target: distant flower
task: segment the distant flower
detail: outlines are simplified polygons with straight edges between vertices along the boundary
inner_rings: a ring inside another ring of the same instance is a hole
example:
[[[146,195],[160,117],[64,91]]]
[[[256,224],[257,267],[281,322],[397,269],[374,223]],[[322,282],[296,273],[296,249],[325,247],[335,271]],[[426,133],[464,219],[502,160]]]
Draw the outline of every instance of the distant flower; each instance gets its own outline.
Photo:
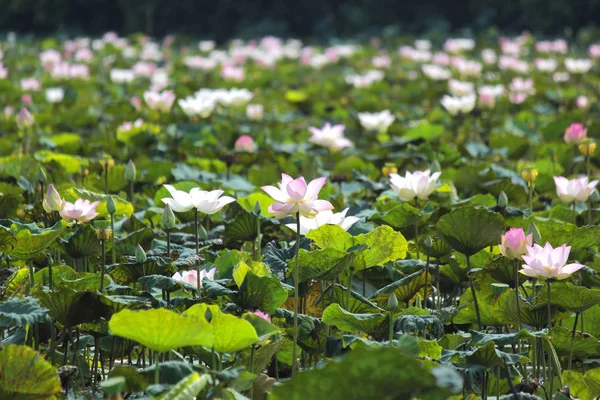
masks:
[[[501,243],[499,246],[501,253],[506,257],[512,259],[517,259],[526,253],[526,246],[532,246],[533,234],[525,235],[523,228],[511,228],[506,234],[501,236]]]
[[[448,83],[450,93],[454,96],[465,96],[470,95],[474,93],[474,84],[470,82],[465,82],[452,79]]]
[[[177,272],[171,277],[178,281],[184,282],[192,286],[197,288],[198,282],[198,274],[197,270],[189,270],[187,271]],[[200,271],[200,289],[202,289],[202,284],[204,279],[209,279],[207,280],[213,281],[216,270],[216,267],[214,267],[208,271],[204,269]]]
[[[130,100],[130,104],[134,107],[135,110],[140,111],[141,111],[142,107],[142,103],[141,99],[137,96],[133,96]]]
[[[27,128],[33,125],[33,124],[35,120],[32,114],[24,107],[22,107],[19,112],[17,116],[17,126],[21,129]]]
[[[316,214],[315,218],[308,218],[301,216],[300,219],[300,235],[306,235],[310,230],[314,230],[324,225],[337,225],[346,231],[353,225],[360,220],[360,218],[352,216],[345,217],[349,209],[348,207],[339,213],[334,213],[330,210],[321,211]],[[285,225],[296,233],[296,223],[287,224]]]
[[[204,52],[208,52],[212,51],[215,47],[215,41],[211,40],[202,40],[204,41],[200,41],[199,46],[200,51]]]
[[[567,81],[571,78],[570,77],[569,73],[565,72],[555,72],[553,75],[553,80],[558,83]]]
[[[423,200],[427,199],[434,190],[437,182],[442,172],[436,172],[432,174],[430,170],[424,171],[417,171],[413,173],[407,171],[404,177],[394,173],[389,175],[391,188],[398,194],[401,200],[407,202],[412,200],[416,197]]]
[[[442,106],[452,115],[455,116],[459,114],[466,114],[471,112],[475,106],[476,100],[476,95],[471,95],[459,97],[455,97],[444,95],[441,101]]]
[[[389,68],[391,64],[391,62],[390,57],[384,54],[373,57],[371,61],[374,67],[377,68]]]
[[[32,96],[29,94],[23,94],[21,99],[24,106],[29,106],[33,104]]]
[[[286,174],[282,174],[282,180],[278,184],[279,188],[272,186],[263,186],[262,189],[276,201],[269,206],[268,212],[275,214],[275,219],[280,219],[288,215],[294,216],[299,212],[301,216],[309,218],[315,218],[318,213],[327,210],[334,209],[330,202],[318,199],[318,194],[326,182],[326,177],[319,178],[312,180],[308,185],[303,177],[295,179]]]
[[[65,201],[61,197],[57,190],[55,188],[53,184],[48,184],[47,192],[42,204],[45,211],[49,213],[52,212],[58,212],[62,210],[65,205]]]
[[[239,82],[243,81],[245,76],[245,70],[243,67],[231,65],[223,65],[221,72],[221,76],[224,80],[228,81],[232,81]]]
[[[53,104],[62,102],[64,98],[64,90],[61,88],[49,88],[45,90],[45,95],[47,102]]]
[[[88,48],[82,48],[77,50],[74,56],[75,61],[89,62],[93,59],[93,55],[94,55],[92,50]]]
[[[588,97],[581,95],[577,97],[576,102],[576,106],[581,109],[585,109],[589,108],[590,104]]]
[[[168,90],[162,92],[148,91],[144,92],[143,96],[146,103],[150,109],[157,110],[162,112],[166,112],[170,111],[175,100],[175,96],[174,91]]]
[[[528,94],[523,92],[510,92],[508,96],[509,100],[512,104],[521,104],[525,102],[528,96]]]
[[[178,103],[181,108],[187,116],[192,117],[197,116],[203,118],[208,118],[213,112],[216,104],[214,98],[202,97],[197,96],[195,97],[188,97],[184,99],[179,99]]]
[[[433,80],[448,80],[452,75],[450,71],[444,68],[437,65],[431,64],[421,66],[421,68],[423,73],[429,78]]]
[[[582,74],[588,72],[592,67],[592,60],[588,59],[576,59],[568,58],[564,61],[566,69],[573,74]]]
[[[223,91],[219,94],[218,98],[218,102],[222,105],[226,107],[237,107],[246,105],[253,97],[252,92],[247,89],[230,88],[231,89]]]
[[[80,198],[73,203],[67,202],[64,203],[64,207],[59,211],[61,217],[68,222],[74,221],[81,222],[88,222],[95,218],[99,214],[96,212],[96,208],[100,201],[95,201],[91,203],[89,200],[84,200]]]
[[[51,49],[43,51],[39,54],[39,58],[43,66],[44,65],[52,65],[57,64],[61,62],[62,58],[61,53],[56,50]]]
[[[252,314],[257,316],[269,322],[271,322],[271,318],[268,314],[258,310],[254,312],[249,312],[249,314]]]
[[[112,69],[110,72],[110,78],[113,83],[117,83],[121,84],[130,82],[135,78],[135,74],[132,70],[128,69]]]
[[[170,185],[162,185],[168,190],[172,197],[173,198],[162,198],[163,203],[168,204],[176,212],[186,212],[191,210],[194,208],[204,214],[211,215],[217,213],[226,205],[235,201],[233,197],[226,196],[220,197],[224,192],[221,190],[205,191],[198,188],[191,189],[189,193],[176,189]]]
[[[388,128],[395,121],[395,116],[388,110],[384,110],[380,112],[370,113],[366,112],[358,113],[359,120],[362,127],[368,131],[383,133],[387,132]]]
[[[512,80],[510,86],[510,91],[517,93],[523,93],[527,95],[531,95],[535,93],[534,85],[532,79],[525,79],[518,77]]]
[[[23,91],[38,91],[41,89],[41,85],[40,81],[35,78],[27,78],[21,80],[21,87]]]
[[[313,127],[308,128],[313,135],[309,139],[310,142],[330,149],[334,151],[338,151],[344,148],[352,146],[352,142],[344,137],[344,132],[345,126],[340,124],[332,126],[330,123],[327,123],[320,129]]]
[[[243,135],[238,138],[235,143],[234,146],[235,151],[240,152],[251,153],[255,151],[256,149],[256,145],[254,141],[251,137],[247,135]]]
[[[148,78],[152,77],[152,76],[157,69],[157,65],[153,63],[142,61],[140,61],[133,65],[132,70],[136,77],[144,77]]]
[[[536,67],[539,71],[546,72],[553,72],[557,69],[557,64],[556,60],[552,59],[539,59],[539,58],[535,60],[535,63]]]
[[[263,119],[264,115],[264,106],[261,104],[248,104],[246,108],[246,116],[251,120],[255,121],[259,121]]]
[[[2,65],[4,64],[0,62],[0,79],[5,79],[8,75],[8,70]]]
[[[564,142],[571,144],[578,144],[582,141],[587,138],[587,131],[582,124],[578,123],[574,123],[569,126],[565,131],[564,136]]]
[[[554,177],[557,194],[561,201],[568,203],[576,201],[583,202],[587,201],[589,197],[595,189],[596,185],[600,182],[596,180],[589,182],[587,177],[583,177],[570,180],[562,176]]]
[[[555,249],[547,242],[543,248],[537,244],[530,246],[526,246],[527,255],[523,255],[522,258],[526,264],[522,265],[522,268],[519,272],[527,276],[544,280],[551,279],[563,280],[569,277],[570,275],[584,267],[583,265],[575,263],[570,264],[566,264],[568,259],[571,247],[565,244]]]
[[[14,108],[10,106],[6,105],[4,109],[4,117],[7,119],[11,117],[14,113]]]
[[[492,49],[486,48],[488,49],[483,49],[481,53],[482,54],[482,58],[485,64],[495,64],[497,61],[497,57],[496,52]]]
[[[492,110],[495,106],[495,96],[489,93],[483,93],[479,95],[478,103],[479,105],[482,109]]]
[[[137,119],[136,121],[132,122],[127,121],[127,122],[122,123],[117,129],[118,131],[125,132],[131,131],[133,129],[142,127],[144,123],[142,119]]]

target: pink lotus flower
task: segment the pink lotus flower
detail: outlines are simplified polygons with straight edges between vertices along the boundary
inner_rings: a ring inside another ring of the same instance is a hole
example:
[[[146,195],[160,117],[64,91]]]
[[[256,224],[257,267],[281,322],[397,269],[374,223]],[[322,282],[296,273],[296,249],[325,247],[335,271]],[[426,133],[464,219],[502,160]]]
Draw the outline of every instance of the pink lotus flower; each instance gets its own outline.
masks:
[[[532,246],[533,234],[526,236],[522,228],[511,228],[506,234],[501,236],[501,243],[499,246],[501,253],[506,257],[512,259],[517,259],[526,253],[526,246]]]
[[[309,140],[310,142],[331,149],[329,150],[338,151],[346,147],[350,147],[354,144],[344,137],[344,132],[345,126],[340,124],[332,126],[330,123],[326,123],[324,127],[320,129],[311,126],[309,129],[313,136]]]
[[[588,183],[588,177],[583,177],[570,180],[561,176],[553,177],[556,185],[557,196],[564,202],[569,203],[576,201],[585,202],[595,189],[595,188],[599,181],[595,180]]]
[[[75,203],[65,202],[63,207],[59,213],[62,218],[68,222],[75,221],[80,222],[88,222],[95,218],[95,217],[99,215],[96,211],[96,208],[100,201],[95,201],[91,203],[89,200],[84,200],[80,198],[75,201]]]
[[[257,316],[269,322],[271,322],[271,318],[268,314],[263,312],[259,310],[258,310],[254,312],[250,312],[247,314],[252,314]]]
[[[298,213],[302,216],[309,218],[314,218],[318,212],[333,209],[333,205],[329,201],[317,199],[319,192],[326,182],[326,177],[319,178],[312,180],[308,185],[303,177],[295,179],[286,174],[282,174],[282,180],[278,184],[279,188],[272,186],[263,186],[262,189],[276,201],[269,206],[268,211],[274,214],[276,219],[280,219],[288,215],[295,215]]]
[[[45,211],[49,213],[52,212],[57,212],[62,210],[65,205],[65,201],[61,197],[57,190],[55,188],[53,184],[48,185],[47,193],[43,201],[43,207]]]
[[[152,91],[148,91],[144,92],[143,96],[146,103],[151,109],[156,110],[163,112],[167,112],[171,110],[176,97],[173,91],[168,90],[162,92]]]
[[[194,287],[198,288],[198,274],[197,270],[190,270],[186,271],[182,271],[182,273],[177,272],[171,277],[178,281],[184,282]],[[209,270],[200,270],[200,289],[202,289],[202,283],[204,279],[207,279],[213,281],[216,270],[216,266]]]
[[[240,152],[251,153],[255,151],[256,149],[256,145],[254,141],[251,137],[247,135],[243,135],[238,138],[235,143],[234,147],[235,151]]]
[[[27,78],[21,80],[21,86],[22,90],[27,91],[38,91],[41,89],[41,85],[40,81],[35,78]]]
[[[130,99],[130,103],[137,111],[141,111],[142,107],[142,103],[140,98],[138,96],[134,96]]]
[[[34,118],[32,114],[24,107],[22,107],[19,112],[17,116],[17,126],[21,129],[27,128],[33,125],[35,119]]]
[[[489,93],[485,92],[487,93],[481,93],[478,100],[479,106],[483,109],[492,110],[495,106],[495,97],[493,94]]]
[[[523,255],[522,258],[526,264],[522,265],[522,268],[519,272],[527,276],[544,280],[551,279],[563,280],[569,277],[570,275],[584,267],[583,265],[575,263],[565,265],[568,259],[571,247],[565,244],[555,249],[547,242],[543,248],[536,243],[532,246],[526,245],[527,255]]]
[[[5,79],[8,75],[8,70],[4,67],[2,63],[0,61],[0,79]]]
[[[583,140],[587,138],[587,131],[582,124],[578,123],[574,123],[569,126],[566,130],[564,135],[564,139],[566,143],[578,144]]]
[[[590,104],[588,97],[581,95],[582,96],[578,96],[576,100],[576,106],[580,109],[585,109],[589,108]]]

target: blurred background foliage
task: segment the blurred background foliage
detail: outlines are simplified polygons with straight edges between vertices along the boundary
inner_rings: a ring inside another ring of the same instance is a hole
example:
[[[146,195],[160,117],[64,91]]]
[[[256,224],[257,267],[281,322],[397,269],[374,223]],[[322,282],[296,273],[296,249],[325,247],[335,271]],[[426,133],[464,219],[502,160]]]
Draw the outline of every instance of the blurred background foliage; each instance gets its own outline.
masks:
[[[595,26],[600,14],[600,0],[514,0],[510,1],[492,0],[424,0],[414,1],[378,0],[184,0],[0,0],[0,30],[43,35],[56,33],[93,35],[112,30],[122,34],[141,32],[156,36],[175,33],[224,41],[233,37],[248,38],[271,34],[287,37],[312,37],[316,38],[347,37],[427,32],[432,35],[469,30],[478,32],[492,28],[507,33],[519,33],[526,29],[536,34],[567,37],[577,34],[582,28]]]

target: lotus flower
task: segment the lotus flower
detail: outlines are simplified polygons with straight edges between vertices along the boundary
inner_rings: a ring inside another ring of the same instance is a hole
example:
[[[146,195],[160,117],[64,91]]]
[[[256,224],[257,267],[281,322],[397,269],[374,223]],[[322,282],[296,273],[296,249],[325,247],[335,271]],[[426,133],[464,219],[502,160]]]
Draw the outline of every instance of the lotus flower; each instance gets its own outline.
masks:
[[[459,114],[466,114],[472,111],[475,106],[476,100],[476,95],[471,95],[459,97],[455,97],[444,95],[441,101],[442,106],[452,115],[455,116]]]
[[[569,126],[566,130],[564,135],[564,139],[566,143],[574,144],[578,144],[582,141],[587,138],[587,130],[583,126],[583,125],[578,123],[574,123]]]
[[[526,253],[526,246],[532,246],[533,234],[525,235],[523,228],[511,228],[506,234],[501,236],[501,243],[499,246],[501,253],[506,257],[512,259],[517,259]]]
[[[248,104],[246,110],[246,116],[251,120],[255,121],[259,121],[263,119],[264,113],[264,108],[262,104]]]
[[[259,310],[258,310],[254,312],[249,312],[249,314],[253,314],[269,322],[271,322],[271,318],[268,314],[263,312]]]
[[[53,184],[49,184],[47,189],[47,193],[44,199],[42,204],[45,211],[49,213],[52,212],[57,212],[62,210],[65,205],[65,201],[63,201],[59,193],[55,188]]]
[[[349,209],[348,207],[339,213],[334,213],[330,210],[322,211],[316,214],[315,218],[300,217],[300,234],[305,235],[310,231],[318,228],[324,225],[337,225],[346,231],[354,224],[361,219],[353,216],[345,217]],[[297,225],[294,223],[285,225],[296,233]]]
[[[553,177],[556,185],[557,196],[564,202],[569,203],[576,201],[585,202],[595,189],[595,188],[599,181],[595,180],[588,183],[588,177],[583,177],[570,180],[561,176]]]
[[[308,185],[303,177],[295,179],[286,174],[282,174],[282,180],[278,184],[279,188],[272,186],[263,186],[262,189],[276,201],[269,206],[268,211],[274,214],[276,219],[280,219],[288,215],[295,215],[299,212],[301,216],[314,219],[319,212],[333,209],[331,203],[325,200],[319,200],[318,197],[319,192],[326,182],[326,177],[319,178],[312,180]]]
[[[210,116],[214,110],[216,103],[213,98],[205,97],[197,97],[188,97],[184,99],[179,99],[178,102],[179,105],[187,116],[191,117],[198,116],[202,118],[206,118]]]
[[[385,133],[396,118],[389,110],[385,110],[380,112],[372,113],[363,112],[358,114],[360,123],[362,127],[368,131],[372,131],[381,133]]]
[[[576,59],[568,58],[564,61],[566,69],[573,74],[583,74],[587,72],[591,69],[592,65],[592,60],[588,59]]]
[[[589,108],[590,104],[588,97],[581,95],[577,97],[576,102],[576,106],[581,109],[585,109]]]
[[[204,214],[211,215],[217,213],[226,205],[235,201],[235,198],[227,196],[220,197],[224,192],[221,190],[205,191],[198,188],[191,189],[189,193],[176,189],[170,185],[164,185],[173,198],[163,198],[162,201],[170,206],[174,212],[186,212],[191,210],[194,208]]]
[[[64,90],[61,88],[47,88],[45,92],[45,96],[47,101],[52,104],[59,103],[63,101],[64,97]]]
[[[571,247],[565,244],[555,249],[547,242],[543,248],[537,244],[530,246],[526,246],[527,255],[523,255],[522,258],[526,264],[522,265],[522,269],[519,272],[527,276],[544,280],[551,279],[555,279],[560,280],[568,278],[570,275],[584,267],[583,265],[575,263],[565,265],[568,259]]]
[[[178,281],[184,282],[197,288],[198,282],[198,274],[197,270],[189,270],[187,271],[177,272],[171,277]],[[214,276],[216,271],[216,267],[211,268],[213,269],[207,270],[200,270],[200,289],[202,289],[202,283],[205,278],[212,281],[214,280]]]
[[[310,127],[309,129],[312,134],[311,138],[309,140],[310,142],[330,149],[334,151],[338,151],[346,147],[351,147],[353,143],[344,137],[344,133],[345,126],[340,124],[332,126],[330,123],[326,123],[323,128],[319,129],[315,127]]]
[[[68,222],[75,221],[82,223],[83,222],[88,222],[95,218],[99,214],[96,212],[96,208],[100,201],[95,201],[91,203],[89,200],[84,200],[80,198],[75,201],[75,203],[65,202],[63,208],[59,212],[60,216]]]
[[[235,151],[240,152],[251,153],[255,151],[256,149],[256,145],[254,141],[251,137],[247,135],[243,135],[238,138],[235,143],[234,146]]]
[[[436,172],[432,174],[429,169],[425,171],[417,171],[413,173],[407,171],[405,177],[402,177],[395,173],[389,174],[391,187],[399,196],[402,201],[410,201],[416,197],[425,200],[434,191],[436,183],[442,172]]]
[[[175,96],[174,91],[168,90],[162,92],[150,91],[146,91],[143,96],[146,103],[151,109],[156,110],[163,112],[169,112],[175,100]]]
[[[24,107],[22,107],[19,112],[17,116],[17,124],[20,129],[23,129],[32,126],[35,120],[32,114]]]
[[[41,85],[40,81],[35,78],[27,78],[21,80],[21,87],[23,91],[38,91],[41,89]]]

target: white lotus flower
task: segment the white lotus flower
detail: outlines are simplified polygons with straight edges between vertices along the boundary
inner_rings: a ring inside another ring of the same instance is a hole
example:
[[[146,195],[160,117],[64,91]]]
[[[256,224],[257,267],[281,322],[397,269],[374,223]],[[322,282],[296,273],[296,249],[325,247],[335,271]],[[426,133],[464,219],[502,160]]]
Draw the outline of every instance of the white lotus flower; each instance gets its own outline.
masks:
[[[584,176],[580,178],[570,180],[561,176],[555,176],[554,178],[557,194],[561,201],[568,203],[575,201],[585,202],[595,189],[595,188],[599,181],[595,180],[588,183],[588,178]]]
[[[300,216],[300,234],[305,235],[310,231],[318,228],[324,225],[337,225],[346,231],[353,225],[361,219],[353,216],[346,217],[349,208],[345,208],[342,212],[334,213],[330,210],[319,211],[314,218],[307,218],[303,216]],[[295,232],[297,228],[296,223],[286,224],[286,226]]]
[[[433,191],[438,180],[442,172],[436,172],[432,174],[430,170],[425,171],[417,171],[413,173],[407,171],[405,177],[402,177],[397,174],[389,174],[391,187],[399,196],[402,201],[410,201],[416,197],[425,201]]]
[[[186,212],[195,208],[201,213],[210,215],[218,212],[226,205],[235,201],[235,198],[227,196],[220,197],[224,192],[221,190],[205,191],[198,188],[191,189],[189,193],[176,189],[170,185],[164,185],[173,198],[163,198],[162,201],[166,204],[170,205],[174,212]]]
[[[64,90],[61,88],[47,88],[45,92],[45,97],[48,102],[53,104],[62,102],[64,98]]]
[[[197,116],[202,118],[206,118],[210,116],[214,110],[216,103],[214,99],[210,97],[192,96],[183,99],[179,99],[178,102],[179,105],[185,114],[190,117]]]
[[[568,58],[564,61],[566,69],[573,74],[580,74],[587,73],[591,69],[592,65],[592,60],[588,59],[576,59]]]
[[[389,110],[385,110],[380,112],[370,113],[366,112],[358,113],[359,120],[362,127],[368,131],[372,131],[381,133],[385,133],[396,118]]]
[[[473,94],[466,96],[458,97],[454,97],[446,95],[442,97],[441,104],[451,115],[455,116],[459,114],[466,114],[472,111],[475,106],[476,100],[476,96]]]

